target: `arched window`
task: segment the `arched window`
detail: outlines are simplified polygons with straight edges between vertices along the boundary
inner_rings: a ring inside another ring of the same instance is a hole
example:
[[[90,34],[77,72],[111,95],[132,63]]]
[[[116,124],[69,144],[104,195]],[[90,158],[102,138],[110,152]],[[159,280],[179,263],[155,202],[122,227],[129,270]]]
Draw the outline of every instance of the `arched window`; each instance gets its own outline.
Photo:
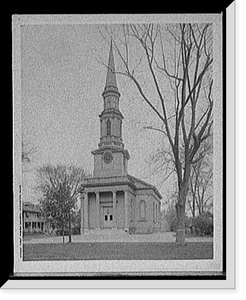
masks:
[[[141,200],[139,206],[140,215],[140,219],[146,219],[146,204],[144,200]]]
[[[154,203],[153,204],[153,222],[156,223],[157,223],[158,219],[158,205]]]
[[[153,223],[157,222],[156,221],[155,215],[156,211],[155,212],[156,207],[154,201],[153,204]]]
[[[107,132],[107,136],[110,136],[111,134],[111,122],[109,118],[106,123]]]
[[[158,204],[156,204],[156,224],[158,221]]]
[[[120,120],[119,125],[119,136],[122,137],[122,122]]]
[[[131,199],[130,206],[130,212],[131,220],[129,221],[133,222],[133,199]]]

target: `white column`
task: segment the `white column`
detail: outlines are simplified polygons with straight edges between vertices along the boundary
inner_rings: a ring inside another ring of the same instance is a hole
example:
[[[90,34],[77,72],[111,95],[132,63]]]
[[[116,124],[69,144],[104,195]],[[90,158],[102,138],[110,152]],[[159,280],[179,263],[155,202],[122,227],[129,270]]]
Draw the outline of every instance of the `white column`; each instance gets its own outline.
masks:
[[[100,196],[99,192],[96,192],[96,215],[97,221],[96,221],[97,223],[96,228],[99,229],[100,229]]]
[[[84,229],[87,230],[88,230],[88,193],[85,193],[84,196]]]
[[[114,221],[113,225],[114,223],[113,228],[115,228],[116,230],[117,226],[117,216],[116,201],[116,191],[113,191],[113,221],[114,219],[113,223]]]
[[[125,230],[128,231],[129,231],[129,227],[128,212],[129,214],[128,206],[129,196],[129,192],[127,191],[125,191]]]

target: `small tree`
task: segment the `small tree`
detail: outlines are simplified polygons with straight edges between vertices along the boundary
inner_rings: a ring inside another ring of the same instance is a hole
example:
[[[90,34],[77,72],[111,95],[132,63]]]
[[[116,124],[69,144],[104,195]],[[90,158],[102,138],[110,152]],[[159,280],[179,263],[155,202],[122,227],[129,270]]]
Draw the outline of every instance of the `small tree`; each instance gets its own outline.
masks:
[[[32,157],[33,155],[36,151],[35,147],[31,146],[29,143],[22,141],[22,151],[21,156],[22,154],[21,160],[22,158],[22,163],[31,163]]]
[[[37,174],[38,180],[37,189],[41,192],[43,196],[40,200],[40,203],[44,212],[51,222],[55,224],[57,227],[62,229],[63,241],[64,243],[64,232],[68,225],[69,235],[69,242],[71,242],[71,227],[72,217],[75,210],[79,192],[82,186],[82,182],[86,175],[85,171],[81,168],[73,166],[68,167],[63,165],[51,166],[53,165],[48,164],[37,169]]]
[[[75,211],[72,217],[72,223],[74,227],[73,228],[76,234],[80,233],[81,227],[81,207],[79,210]]]

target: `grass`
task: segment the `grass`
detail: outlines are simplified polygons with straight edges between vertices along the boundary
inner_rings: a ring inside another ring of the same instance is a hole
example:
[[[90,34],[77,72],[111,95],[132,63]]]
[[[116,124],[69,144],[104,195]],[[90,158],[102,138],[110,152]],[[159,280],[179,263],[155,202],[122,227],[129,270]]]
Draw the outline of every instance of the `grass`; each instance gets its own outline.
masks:
[[[174,243],[86,243],[46,244],[24,244],[24,261],[59,260],[183,260],[206,259],[213,259],[213,243],[209,242],[193,242],[191,243],[187,243],[183,246],[177,245]]]

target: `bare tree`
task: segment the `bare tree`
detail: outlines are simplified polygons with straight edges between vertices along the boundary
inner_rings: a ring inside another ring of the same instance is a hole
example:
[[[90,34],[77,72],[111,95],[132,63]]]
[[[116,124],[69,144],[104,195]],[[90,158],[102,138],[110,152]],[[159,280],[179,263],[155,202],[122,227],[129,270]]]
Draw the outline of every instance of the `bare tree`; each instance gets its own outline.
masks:
[[[212,182],[213,176],[212,153],[212,146],[211,139],[207,139],[203,144],[198,150],[196,158],[196,162],[192,165],[191,169],[190,182],[190,187],[187,204],[191,212],[193,217],[195,217],[197,212],[200,215],[206,211],[211,209],[213,204],[213,199],[212,190],[213,180]]]
[[[79,194],[82,187],[82,182],[86,175],[85,171],[81,168],[73,166],[68,167],[63,165],[51,166],[53,165],[45,165],[37,169],[37,177],[38,179],[37,188],[43,195],[40,201],[41,206],[46,216],[49,216],[50,220],[62,229],[63,239],[64,243],[64,231],[68,223],[69,237],[69,242],[71,242],[71,223],[72,215],[76,206]]]
[[[213,106],[212,91],[213,84],[212,73],[213,52],[212,47],[212,24],[172,24],[165,26],[157,24],[130,24],[121,26],[121,34],[117,31],[117,36],[110,32],[110,28],[106,27],[106,32],[112,41],[114,48],[120,59],[122,67],[117,73],[124,75],[131,79],[144,102],[155,115],[158,122],[158,126],[149,126],[149,129],[154,130],[160,133],[171,149],[173,166],[177,177],[178,193],[178,199],[176,204],[177,226],[176,243],[185,244],[185,217],[186,201],[189,187],[191,168],[195,161],[196,153],[204,141],[209,137],[213,122],[212,117]],[[130,49],[131,45],[135,49]]]
[[[35,147],[30,145],[29,143],[22,141],[22,163],[31,163],[32,158],[33,154],[35,154],[36,151]]]

